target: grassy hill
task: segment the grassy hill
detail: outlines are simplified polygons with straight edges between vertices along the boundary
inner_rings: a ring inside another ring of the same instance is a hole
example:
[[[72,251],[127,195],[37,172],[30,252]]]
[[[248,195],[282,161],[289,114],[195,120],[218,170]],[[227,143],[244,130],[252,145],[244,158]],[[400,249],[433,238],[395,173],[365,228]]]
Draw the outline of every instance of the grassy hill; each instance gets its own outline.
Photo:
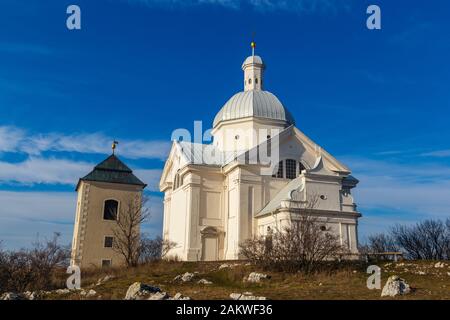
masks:
[[[236,263],[233,267],[218,269],[224,262],[169,262],[161,261],[131,269],[90,270],[82,273],[82,287],[86,290],[92,289],[96,291],[97,295],[87,298],[75,292],[61,295],[54,294],[48,295],[46,299],[123,299],[129,286],[136,281],[159,287],[173,296],[178,292],[195,300],[206,299],[230,299],[230,293],[240,293],[249,291],[258,296],[263,296],[270,300],[281,299],[394,299],[394,298],[380,298],[381,290],[368,290],[366,284],[368,275],[366,272],[367,264],[355,263],[344,265],[337,270],[309,275],[262,271],[243,262],[225,262],[232,265]],[[395,299],[450,299],[450,262],[436,266],[437,261],[404,261],[399,263],[387,262],[381,262],[377,264],[382,268],[382,287],[386,281],[388,277],[395,274],[405,279],[413,289],[413,293]],[[242,279],[254,270],[265,273],[272,277],[268,280],[264,280],[260,283],[247,283]],[[191,282],[180,283],[172,281],[176,276],[187,272],[195,273],[195,278]],[[98,279],[111,274],[114,278],[98,285]],[[210,285],[198,284],[197,281],[202,278],[212,281]],[[65,281],[62,274],[60,280],[62,288]]]

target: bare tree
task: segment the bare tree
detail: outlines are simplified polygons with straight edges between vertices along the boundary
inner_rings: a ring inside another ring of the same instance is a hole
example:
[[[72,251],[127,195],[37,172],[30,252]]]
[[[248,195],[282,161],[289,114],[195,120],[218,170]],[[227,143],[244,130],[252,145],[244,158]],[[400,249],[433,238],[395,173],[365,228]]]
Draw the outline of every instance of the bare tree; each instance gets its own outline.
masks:
[[[437,260],[446,259],[450,259],[448,254],[450,243],[450,235],[449,220],[445,223],[440,220],[426,220],[413,226],[396,225],[390,231],[397,244],[405,251],[408,258],[413,259],[433,259]]]
[[[141,263],[147,263],[155,261],[162,259],[166,256],[168,252],[176,246],[176,243],[168,240],[166,240],[159,236],[153,239],[142,237],[141,241],[140,260]]]
[[[113,243],[113,250],[118,253],[124,258],[125,262],[128,267],[133,267],[138,265],[142,247],[140,231],[140,226],[150,218],[150,213],[149,208],[145,206],[148,201],[147,197],[139,195],[131,197],[123,204],[116,220],[116,225],[113,231],[114,240]]]
[[[339,236],[333,233],[315,216],[314,211],[318,200],[318,196],[312,195],[305,204],[303,210],[300,211],[290,225],[281,229],[278,227],[271,235],[270,245],[265,237],[260,237],[247,240],[240,245],[242,255],[256,264],[268,269],[279,269],[285,271],[294,271],[301,270],[307,273],[316,271],[323,262],[336,259],[347,252],[339,242]]]

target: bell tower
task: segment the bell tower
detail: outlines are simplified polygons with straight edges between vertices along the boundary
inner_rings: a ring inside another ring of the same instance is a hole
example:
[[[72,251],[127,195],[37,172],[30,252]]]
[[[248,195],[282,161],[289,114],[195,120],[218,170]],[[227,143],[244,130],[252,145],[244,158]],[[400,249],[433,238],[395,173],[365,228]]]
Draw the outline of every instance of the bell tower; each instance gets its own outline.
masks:
[[[112,148],[113,152],[110,156],[100,163],[88,174],[79,180],[76,187],[77,195],[77,204],[71,254],[71,265],[76,265],[81,268],[119,266],[125,263],[124,258],[113,247],[116,240],[114,231],[117,226],[117,220],[126,219],[127,209],[133,201],[141,203],[142,192],[146,185],[133,174],[132,170],[123,163],[115,154],[115,150],[118,143],[114,140]]]

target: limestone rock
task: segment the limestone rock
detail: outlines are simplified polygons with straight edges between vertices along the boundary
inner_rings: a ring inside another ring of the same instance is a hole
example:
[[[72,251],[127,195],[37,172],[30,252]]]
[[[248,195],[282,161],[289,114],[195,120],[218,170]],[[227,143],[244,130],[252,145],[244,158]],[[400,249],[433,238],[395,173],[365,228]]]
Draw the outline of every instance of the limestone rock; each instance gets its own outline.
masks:
[[[160,288],[144,284],[140,282],[136,282],[131,285],[130,286],[127,291],[124,299],[127,300],[143,300],[149,296],[153,294],[161,291]]]
[[[230,294],[230,298],[234,300],[267,300],[267,298],[262,296],[256,296],[254,295],[250,292],[245,292],[243,293],[232,293]]]
[[[411,290],[409,285],[407,284],[405,280],[395,275],[389,277],[382,291],[381,296],[389,296],[393,297],[398,295],[402,295],[410,293]]]
[[[247,278],[244,278],[244,282],[245,281],[253,283],[257,283],[261,282],[262,279],[270,279],[270,276],[269,276],[265,274],[256,272],[251,272]]]
[[[171,300],[191,300],[191,298],[186,296],[183,296],[182,294],[178,292],[179,293],[176,293],[174,297],[168,299]]]
[[[233,268],[240,265],[239,264],[239,263],[230,264],[228,263],[223,263],[225,264],[221,264],[218,268],[218,270],[219,270],[227,268]]]
[[[84,296],[88,298],[97,295],[97,292],[95,290],[91,289],[89,291],[81,290],[80,293],[81,296]]]
[[[98,279],[97,284],[96,282],[96,286],[98,286],[110,280],[116,278],[112,275],[106,275],[105,277]]]
[[[438,262],[433,266],[436,268],[444,268],[445,266],[446,265],[442,262]]]
[[[0,300],[27,300],[26,296],[22,294],[18,293],[10,292],[6,292],[0,296]]]
[[[37,300],[41,298],[42,294],[41,292],[36,291],[30,292],[32,291],[27,291],[23,293],[23,295],[26,299],[31,300]]]
[[[195,277],[194,273],[191,273],[187,272],[182,275],[178,275],[174,278],[173,282],[174,281],[189,282],[190,281]]]
[[[201,284],[208,285],[212,284],[212,282],[207,280],[208,279],[201,279],[196,283]]]
[[[170,297],[169,296],[166,292],[158,292],[151,294],[149,298],[146,300],[166,300]]]
[[[426,272],[422,271],[418,271],[417,274],[420,275],[426,275]]]
[[[66,294],[70,293],[70,290],[66,288],[64,289],[58,289],[54,291],[54,293],[59,294]]]

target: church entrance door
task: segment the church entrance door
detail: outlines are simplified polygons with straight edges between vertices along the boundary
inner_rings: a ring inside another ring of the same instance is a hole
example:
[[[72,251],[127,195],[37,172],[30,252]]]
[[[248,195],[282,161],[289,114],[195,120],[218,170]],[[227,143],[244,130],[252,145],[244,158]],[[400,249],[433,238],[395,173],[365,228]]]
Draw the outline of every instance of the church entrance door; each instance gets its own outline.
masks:
[[[216,236],[204,236],[203,239],[203,245],[202,260],[205,261],[217,261],[218,259],[218,237]]]

